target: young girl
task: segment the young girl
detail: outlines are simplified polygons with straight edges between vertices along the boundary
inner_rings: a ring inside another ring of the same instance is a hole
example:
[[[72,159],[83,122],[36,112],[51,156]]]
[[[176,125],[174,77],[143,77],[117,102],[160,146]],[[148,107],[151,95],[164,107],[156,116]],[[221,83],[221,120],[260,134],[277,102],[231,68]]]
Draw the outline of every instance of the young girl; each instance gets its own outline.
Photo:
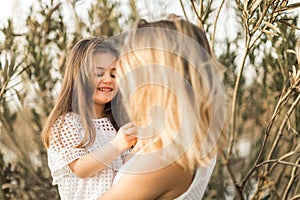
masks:
[[[125,124],[116,135],[117,126],[112,115],[111,102],[116,95],[118,89],[115,80],[115,75],[116,71],[115,64],[119,54],[117,50],[109,43],[100,38],[95,38],[82,39],[73,48],[65,72],[61,90],[56,103],[47,121],[42,134],[44,143],[47,149],[48,155],[48,163],[53,179],[53,184],[58,184],[58,188],[61,199],[80,200],[88,199],[89,200],[95,199],[108,190],[111,185],[117,169],[124,163],[121,157],[122,152],[128,149],[136,143],[136,130],[131,123]]]
[[[225,117],[225,92],[219,67],[212,54],[209,44],[203,31],[191,23],[172,15],[168,20],[163,20],[152,22],[140,20],[136,28],[130,33],[128,42],[124,49],[124,53],[119,58],[117,66],[117,78],[119,89],[122,94],[124,105],[131,120],[139,126],[137,147],[141,149],[121,167],[115,178],[113,187],[106,193],[99,198],[103,200],[138,200],[143,199],[152,200],[156,199],[163,200],[175,199],[186,200],[201,200],[215,165],[217,150],[221,150],[224,141],[223,128]]]

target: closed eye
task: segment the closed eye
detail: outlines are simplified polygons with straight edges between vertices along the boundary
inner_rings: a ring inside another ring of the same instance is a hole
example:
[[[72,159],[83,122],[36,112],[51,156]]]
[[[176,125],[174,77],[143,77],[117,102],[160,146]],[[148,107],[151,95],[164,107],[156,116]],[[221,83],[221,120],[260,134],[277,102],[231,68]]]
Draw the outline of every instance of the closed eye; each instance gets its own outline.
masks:
[[[96,76],[99,77],[101,77],[105,74],[102,73],[98,74],[97,72]]]

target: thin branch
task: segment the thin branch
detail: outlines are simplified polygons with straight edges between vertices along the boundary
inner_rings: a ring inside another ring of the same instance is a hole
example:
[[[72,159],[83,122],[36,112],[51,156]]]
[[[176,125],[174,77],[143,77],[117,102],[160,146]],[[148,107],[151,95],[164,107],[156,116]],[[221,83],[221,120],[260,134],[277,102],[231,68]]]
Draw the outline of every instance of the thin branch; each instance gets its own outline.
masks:
[[[286,165],[295,167],[300,168],[300,164],[296,164],[292,162],[289,162],[276,159],[270,159],[272,160],[267,160],[262,162],[257,165],[256,166],[256,167],[260,167],[264,165],[272,163],[276,163]]]
[[[198,13],[198,12],[194,4],[193,0],[190,1],[192,5],[192,7],[194,11],[197,16],[197,17],[201,24],[202,24],[201,14],[202,6],[202,1],[200,1],[200,11],[199,12],[201,13]]]
[[[212,3],[211,1],[208,1],[207,6],[205,9],[204,13],[201,15],[199,16],[202,16],[202,22],[206,22],[204,21],[208,18],[208,14],[209,15],[211,11],[211,7]]]
[[[245,66],[246,60],[249,50],[248,46],[250,39],[246,39],[246,48],[244,53],[242,62],[239,73],[236,80],[233,95],[232,105],[231,116],[231,125],[230,138],[228,150],[228,155],[229,157],[232,153],[232,150],[234,145],[235,135],[236,117],[236,110],[237,98],[240,82],[241,77]]]
[[[282,200],[283,199],[287,199],[289,193],[293,184],[294,183],[297,176],[296,174],[297,172],[297,168],[295,165],[292,170],[291,176],[288,184],[283,194]],[[299,163],[300,161],[300,156],[296,162],[297,163]]]
[[[295,191],[300,191],[300,182],[299,180],[296,184],[295,189]],[[299,195],[299,197],[300,197],[300,196]]]
[[[253,47],[258,39],[260,39],[263,33],[264,32],[260,32],[256,37],[257,38],[254,38],[249,46],[250,49],[253,48]]]
[[[299,30],[300,30],[300,27],[295,26],[297,25],[291,24],[289,23],[284,20],[277,20],[277,22],[280,22],[288,26],[289,26],[294,29]]]
[[[245,37],[245,51],[242,60],[239,73],[235,82],[235,87],[234,87],[232,104],[230,120],[231,120],[231,128],[229,132],[229,145],[227,151],[227,156],[230,156],[232,153],[232,151],[234,144],[236,136],[236,130],[235,132],[236,124],[236,109],[238,90],[239,92],[240,81],[245,65],[246,61],[250,48],[251,36],[249,33],[248,21],[247,16],[242,17],[244,21],[243,25]]]
[[[267,11],[269,8],[270,7],[266,7],[263,11],[261,15],[260,16],[260,17],[256,22],[254,27],[250,33],[252,35],[259,29],[261,24],[262,24],[263,20],[267,13]]]
[[[8,84],[9,80],[4,81],[1,85],[0,92],[0,100],[2,100],[7,89]]]
[[[271,129],[274,121],[283,107],[284,107],[291,96],[291,95],[293,91],[290,87],[284,95],[284,90],[285,92],[286,88],[283,88],[283,90],[281,94],[280,98],[276,105],[275,110],[274,110],[271,118],[269,123],[267,127],[267,131],[270,132]],[[300,79],[298,82],[299,83]]]
[[[271,129],[273,125],[274,121],[276,117],[280,111],[283,103],[286,104],[287,98],[288,100],[290,96],[293,91],[294,90],[290,89],[284,95],[285,88],[284,88],[279,101],[278,102],[274,111],[273,112],[271,119],[265,131],[264,139],[258,155],[254,164],[250,169],[247,174],[243,180],[240,185],[241,188],[245,188],[244,187],[246,183],[249,179],[252,174],[257,168],[258,163],[262,156],[268,140]],[[293,85],[298,84],[299,84],[300,78],[299,80]],[[296,105],[295,103],[295,105],[290,108],[294,108]],[[288,113],[291,112],[290,110]],[[270,160],[270,159],[271,158],[267,159]],[[300,94],[298,97],[299,98]]]
[[[217,25],[217,24],[221,10],[224,4],[225,0],[222,0],[222,1],[218,9],[216,17],[214,23],[214,27],[213,29],[211,42],[212,46],[212,50],[214,50],[215,36]]]
[[[292,151],[288,153],[278,159],[278,160],[282,160],[294,155],[295,155],[295,151]],[[277,164],[275,162],[271,167],[268,173],[269,173],[275,168]]]
[[[229,161],[225,156],[224,154],[221,154],[223,159],[223,162],[226,167],[229,174],[234,184],[236,191],[236,192],[238,195],[240,200],[244,200],[243,193],[242,194],[242,189],[237,183],[237,181],[232,170],[229,165]]]
[[[298,195],[297,195],[291,198],[290,200],[297,200],[298,199],[299,200],[300,198],[300,194]]]
[[[199,15],[201,19],[203,8],[203,0],[200,0],[199,3]],[[192,1],[194,0],[190,0]],[[201,21],[202,23],[202,20]]]
[[[183,0],[179,0],[182,10],[184,14],[186,20],[188,20],[188,18],[185,10],[184,5],[182,1]]]
[[[278,131],[278,133],[275,140],[274,141],[270,151],[267,157],[267,160],[271,160],[269,159],[271,158],[276,147],[282,134],[283,130],[283,129],[285,126],[291,114],[294,110],[296,106],[300,100],[300,95],[299,93],[296,99],[292,104],[285,117]],[[300,79],[297,81],[298,82]],[[267,165],[266,167],[268,167]]]
[[[263,153],[263,151],[265,147],[269,136],[269,132],[266,131],[265,133],[263,142],[258,155],[254,164],[250,169],[247,174],[243,180],[240,185],[241,188],[244,188],[245,186],[245,185],[254,171],[257,169],[257,164],[261,158]]]
[[[253,35],[257,32],[256,31],[260,29],[262,22],[263,24],[264,19],[267,14],[267,10],[269,9],[265,9],[262,14],[258,21],[256,23],[254,27],[250,33],[252,35]],[[252,42],[253,43],[249,45],[251,49],[253,47],[258,39],[260,39],[263,33],[261,30],[260,32],[257,36]],[[268,22],[272,24],[275,20],[277,15],[275,16],[274,17],[272,13],[271,15],[272,17],[268,19],[267,23]]]
[[[276,10],[271,14],[273,14],[285,11],[295,9],[300,7],[300,3],[296,3],[292,4],[278,10]]]
[[[245,65],[247,56],[250,49],[249,50],[249,45],[251,40],[251,36],[248,34],[249,32],[247,25],[246,27],[247,21],[246,19],[244,26],[245,36],[245,46],[246,48],[244,53],[240,70],[236,80],[233,95],[232,105],[231,116],[231,129],[229,133],[229,145],[227,151],[228,160],[231,157],[234,144],[236,137],[235,129],[236,123],[236,110],[237,98],[239,87],[240,81]],[[240,185],[237,185],[235,186],[239,193],[240,192],[242,194],[242,192],[244,188],[244,184]],[[231,166],[227,166],[228,171],[231,170],[230,167]],[[242,197],[240,198],[244,198],[243,197],[241,194]]]
[[[267,160],[260,163],[256,165],[257,168],[269,163],[275,163],[273,162],[278,163],[288,163],[290,162],[282,161],[285,159],[294,155],[296,155],[295,151],[292,151],[288,153],[281,157],[277,159]],[[296,164],[294,163],[293,163],[294,165]]]

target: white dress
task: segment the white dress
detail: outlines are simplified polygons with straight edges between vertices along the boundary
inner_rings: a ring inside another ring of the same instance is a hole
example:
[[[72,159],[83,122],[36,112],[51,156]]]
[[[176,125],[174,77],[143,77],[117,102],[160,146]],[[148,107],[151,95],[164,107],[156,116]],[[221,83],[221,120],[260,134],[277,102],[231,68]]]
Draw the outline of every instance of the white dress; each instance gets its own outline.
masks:
[[[211,164],[206,167],[202,167],[198,168],[196,172],[192,182],[187,191],[182,194],[174,200],[201,200],[204,194],[211,176],[215,166],[216,162],[216,156],[214,156],[211,160]],[[130,166],[136,159],[137,156],[133,155],[119,170],[114,179],[113,184],[115,184],[120,180],[123,175],[123,174],[128,173],[128,170]]]
[[[85,154],[95,150],[112,140],[115,136],[116,132],[108,118],[93,119],[93,122],[96,128],[96,138],[95,142],[91,147],[85,148],[73,148],[78,144],[79,144],[84,134],[84,129],[82,124],[80,121],[80,116],[71,112],[66,114],[63,122],[61,117],[57,120],[55,124],[52,128],[52,133],[50,139],[50,145],[48,149],[48,163],[53,179],[53,184],[58,186],[59,193],[62,200],[92,200],[98,198],[111,187],[116,172],[123,163],[121,156],[117,157],[112,163],[111,165],[100,172],[88,178],[79,178],[69,169],[68,164]]]

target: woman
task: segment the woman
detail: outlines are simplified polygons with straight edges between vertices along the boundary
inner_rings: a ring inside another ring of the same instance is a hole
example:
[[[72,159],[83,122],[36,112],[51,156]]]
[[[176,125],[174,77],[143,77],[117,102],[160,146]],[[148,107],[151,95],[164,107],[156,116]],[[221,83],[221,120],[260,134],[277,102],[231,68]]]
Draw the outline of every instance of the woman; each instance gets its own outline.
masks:
[[[135,147],[137,152],[119,171],[115,178],[113,187],[99,199],[117,200],[166,199],[193,199],[198,200],[202,198],[215,164],[217,151],[221,149],[224,140],[223,129],[225,114],[225,93],[220,74],[220,67],[214,59],[208,42],[203,31],[191,23],[171,15],[168,20],[162,20],[150,23],[140,19],[135,30],[130,33],[124,51],[117,64],[117,79],[120,91],[122,95],[124,106],[131,121],[140,127],[138,131],[138,142]]]

